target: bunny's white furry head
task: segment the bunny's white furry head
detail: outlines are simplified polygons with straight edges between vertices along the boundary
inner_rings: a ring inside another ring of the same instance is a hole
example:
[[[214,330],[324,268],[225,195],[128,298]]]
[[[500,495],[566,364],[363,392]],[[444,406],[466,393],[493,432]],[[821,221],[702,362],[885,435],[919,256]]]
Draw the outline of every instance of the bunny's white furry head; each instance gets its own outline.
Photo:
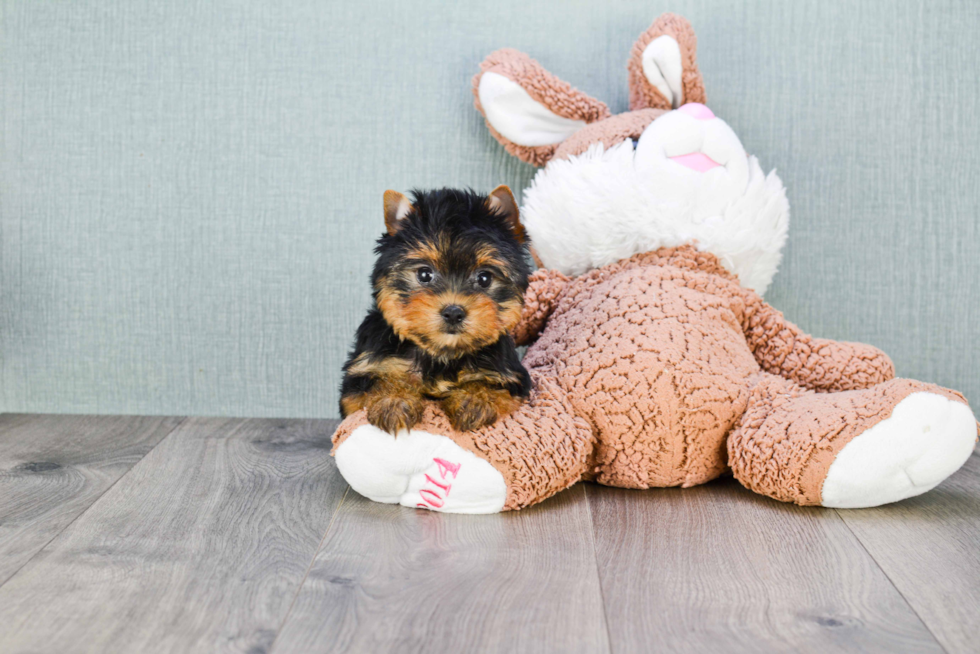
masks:
[[[696,38],[686,20],[667,13],[638,39],[629,62],[631,111],[612,116],[606,106],[554,77],[528,56],[513,50],[500,50],[487,57],[473,83],[476,106],[483,113],[492,134],[514,155],[542,168],[523,195],[522,219],[542,265],[576,276],[638,253],[687,243],[716,255],[744,286],[763,294],[775,274],[788,231],[789,209],[783,185],[774,172],[765,175],[755,157],[748,156],[734,131],[705,106],[703,83],[695,61]]]
[[[763,294],[775,274],[787,234],[789,207],[782,184],[775,172],[764,174],[756,158],[746,156],[733,132],[716,117],[711,130],[702,130],[701,138],[684,132],[699,129],[698,121],[673,120],[680,112],[670,112],[653,121],[636,143],[628,139],[608,148],[597,142],[582,153],[565,159],[552,159],[524,192],[522,219],[543,265],[573,276],[639,253],[689,243],[717,255],[725,267],[737,275],[742,285]],[[710,143],[710,137],[727,143]]]

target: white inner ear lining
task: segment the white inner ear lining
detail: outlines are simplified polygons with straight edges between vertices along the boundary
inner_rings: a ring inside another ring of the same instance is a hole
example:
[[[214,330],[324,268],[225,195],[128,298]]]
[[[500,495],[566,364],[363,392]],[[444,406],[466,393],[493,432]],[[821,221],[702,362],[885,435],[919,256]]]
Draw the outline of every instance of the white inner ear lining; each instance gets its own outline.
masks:
[[[641,57],[643,74],[651,84],[661,92],[671,105],[675,109],[683,104],[682,73],[683,69],[679,44],[675,39],[667,35],[662,35],[649,43],[644,50]]]
[[[498,73],[486,72],[481,76],[478,88],[478,95],[486,117],[491,126],[505,138],[518,145],[531,147],[558,144],[586,125],[585,121],[571,119],[559,116],[535,100],[516,82]]]
[[[395,217],[397,221],[400,221],[406,217],[413,207],[407,197],[402,196],[397,209]]]
[[[504,201],[498,197],[494,195],[490,195],[488,199],[490,208],[499,211],[503,211],[505,212],[509,209],[504,205]]]

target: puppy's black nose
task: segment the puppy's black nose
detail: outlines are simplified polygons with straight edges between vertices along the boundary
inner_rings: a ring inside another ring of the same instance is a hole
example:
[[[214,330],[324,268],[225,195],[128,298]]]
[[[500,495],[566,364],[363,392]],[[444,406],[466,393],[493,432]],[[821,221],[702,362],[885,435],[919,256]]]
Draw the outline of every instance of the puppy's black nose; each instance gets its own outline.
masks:
[[[466,312],[460,305],[449,305],[442,310],[441,314],[446,323],[453,326],[458,325],[466,318]]]

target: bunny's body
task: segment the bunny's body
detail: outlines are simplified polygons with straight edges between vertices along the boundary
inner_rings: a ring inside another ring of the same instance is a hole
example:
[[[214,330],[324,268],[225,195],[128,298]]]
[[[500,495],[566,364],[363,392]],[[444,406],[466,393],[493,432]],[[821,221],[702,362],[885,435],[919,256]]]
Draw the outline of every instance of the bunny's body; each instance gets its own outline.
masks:
[[[630,63],[631,112],[612,117],[605,106],[552,77],[523,53],[501,50],[487,58],[473,86],[492,133],[516,156],[544,167],[525,194],[523,218],[544,268],[533,274],[515,339],[530,346],[524,361],[535,385],[529,402],[493,425],[473,432],[456,432],[433,405],[414,429],[392,437],[369,425],[361,413],[347,418],[335,436],[337,462],[352,488],[371,499],[443,511],[488,512],[527,507],[583,479],[626,488],[693,486],[730,471],[748,488],[783,501],[839,507],[872,506],[926,492],[955,471],[972,453],[978,425],[961,394],[917,381],[896,379],[890,359],[872,346],[809,338],[760,298],[777,267],[788,224],[788,204],[776,173],[764,175],[755,158],[746,155],[736,135],[703,104],[704,92],[695,61],[693,32],[683,19],[666,14],[637,41]]]

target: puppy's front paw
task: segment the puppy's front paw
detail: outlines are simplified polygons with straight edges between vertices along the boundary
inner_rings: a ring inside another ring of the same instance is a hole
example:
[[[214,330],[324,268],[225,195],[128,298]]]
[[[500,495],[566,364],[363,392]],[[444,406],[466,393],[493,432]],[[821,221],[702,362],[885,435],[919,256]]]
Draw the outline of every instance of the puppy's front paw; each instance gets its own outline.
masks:
[[[484,399],[472,395],[461,398],[446,408],[446,412],[452,426],[458,431],[467,431],[476,429],[494,423],[498,416],[495,407]]]
[[[366,408],[368,421],[373,425],[384,431],[396,435],[399,431],[411,429],[421,418],[423,411],[423,405],[420,397],[396,394],[385,394],[372,398],[367,404]]]
[[[469,431],[493,424],[499,416],[508,414],[517,407],[520,402],[505,390],[477,387],[471,387],[457,390],[444,400],[442,406],[453,427],[458,431]]]

